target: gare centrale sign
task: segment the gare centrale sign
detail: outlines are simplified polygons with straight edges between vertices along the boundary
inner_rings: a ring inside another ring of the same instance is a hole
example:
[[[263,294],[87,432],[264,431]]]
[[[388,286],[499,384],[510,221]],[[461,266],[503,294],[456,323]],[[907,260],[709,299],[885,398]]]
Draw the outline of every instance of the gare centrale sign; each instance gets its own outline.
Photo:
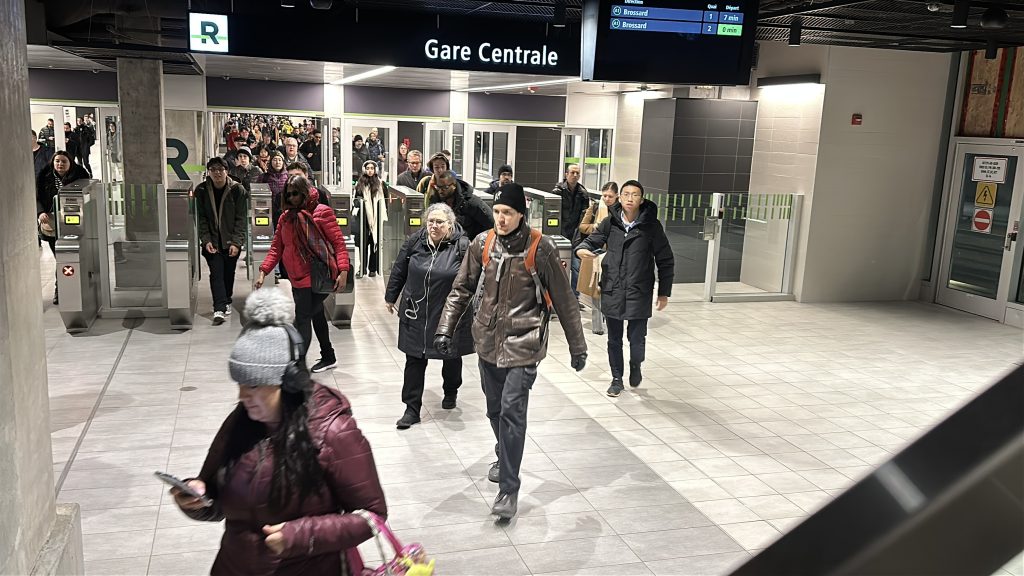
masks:
[[[525,49],[519,46],[511,47],[495,47],[489,42],[482,42],[475,51],[468,45],[460,45],[444,44],[432,37],[424,44],[424,51],[427,58],[431,60],[470,62],[475,54],[478,61],[486,63],[524,65],[554,67],[558,65],[558,52],[548,49],[548,45],[543,45],[540,50],[532,49]]]

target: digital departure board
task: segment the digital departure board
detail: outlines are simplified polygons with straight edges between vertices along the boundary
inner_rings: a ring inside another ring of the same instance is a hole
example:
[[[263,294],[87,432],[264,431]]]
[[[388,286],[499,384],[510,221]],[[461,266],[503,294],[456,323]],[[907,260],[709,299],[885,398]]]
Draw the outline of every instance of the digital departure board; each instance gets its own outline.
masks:
[[[587,0],[584,6],[582,76],[584,80],[710,85],[743,85],[749,82],[758,5],[757,0],[745,0],[737,2],[719,2],[684,0]]]

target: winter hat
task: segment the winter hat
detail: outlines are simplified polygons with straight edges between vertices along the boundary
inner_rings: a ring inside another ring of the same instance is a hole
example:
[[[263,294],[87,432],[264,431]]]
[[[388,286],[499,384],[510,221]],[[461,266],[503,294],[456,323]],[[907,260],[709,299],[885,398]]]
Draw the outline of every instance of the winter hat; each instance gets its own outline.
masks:
[[[237,149],[236,154],[237,155],[243,154],[247,155],[251,160],[252,157],[252,153],[250,148],[246,146],[242,146]]]
[[[428,166],[432,167],[434,160],[443,160],[445,164],[446,169],[449,170],[451,169],[450,161],[448,159],[443,153],[437,153],[432,156],[427,164]]]
[[[247,325],[236,341],[229,357],[229,370],[231,378],[237,383],[252,386],[280,386],[287,367],[292,362],[293,346],[285,325],[293,323],[294,317],[294,304],[281,290],[268,288],[255,291],[246,300],[245,315],[248,319]]]
[[[360,168],[364,171],[368,165],[373,165],[376,170],[377,166],[377,165],[376,161],[372,160],[365,160]]]
[[[504,205],[509,206],[522,214],[526,214],[527,210],[524,190],[522,186],[514,182],[510,182],[500,187],[494,197],[493,206]]]

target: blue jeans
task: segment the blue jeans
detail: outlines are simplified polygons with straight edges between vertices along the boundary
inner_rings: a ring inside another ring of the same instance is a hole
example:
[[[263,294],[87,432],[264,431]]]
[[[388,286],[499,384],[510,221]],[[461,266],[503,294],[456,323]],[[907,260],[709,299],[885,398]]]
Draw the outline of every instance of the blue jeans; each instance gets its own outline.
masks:
[[[577,289],[581,264],[580,258],[573,251],[571,258],[571,285],[573,292],[577,299],[579,298],[579,293]]]

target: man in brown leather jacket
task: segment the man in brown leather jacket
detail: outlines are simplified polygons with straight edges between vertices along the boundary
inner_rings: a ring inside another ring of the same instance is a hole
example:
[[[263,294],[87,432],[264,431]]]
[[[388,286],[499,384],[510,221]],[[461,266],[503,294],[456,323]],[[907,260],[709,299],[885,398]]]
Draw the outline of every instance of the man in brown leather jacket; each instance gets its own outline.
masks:
[[[547,292],[568,340],[573,368],[579,372],[585,366],[587,350],[576,300],[560,262],[556,245],[548,236],[541,239],[535,255],[536,276],[542,285],[539,290],[525,263],[531,242],[531,230],[525,218],[526,209],[524,189],[518,184],[510,183],[500,187],[493,204],[495,238],[485,270],[481,262],[488,232],[479,234],[471,244],[449,295],[436,332],[435,347],[445,355],[452,346],[452,334],[464,315],[473,313],[471,304],[482,276],[483,289],[472,327],[483,387],[487,403],[487,414],[498,443],[498,460],[488,477],[499,484],[499,491],[491,511],[503,520],[515,516],[520,485],[519,473],[525,442],[529,392],[536,378],[538,364],[546,357],[550,315],[542,292]]]

